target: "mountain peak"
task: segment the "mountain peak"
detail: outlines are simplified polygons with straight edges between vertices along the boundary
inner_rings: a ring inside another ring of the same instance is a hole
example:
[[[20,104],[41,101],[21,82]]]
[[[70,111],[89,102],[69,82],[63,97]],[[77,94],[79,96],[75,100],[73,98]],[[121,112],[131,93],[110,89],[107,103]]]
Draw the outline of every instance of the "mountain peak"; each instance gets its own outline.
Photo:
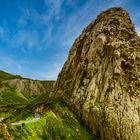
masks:
[[[74,108],[93,132],[93,133],[97,135],[101,138],[99,139],[108,140],[116,139],[121,140],[132,140],[140,138],[140,125],[139,127],[140,120],[139,116],[140,104],[140,79],[139,81],[140,73],[140,67],[139,69],[140,61],[140,38],[138,37],[133,24],[127,12],[121,8],[115,7],[107,10],[98,15],[96,19],[84,29],[82,33],[75,41],[70,51],[68,59],[62,69],[55,84],[55,97],[60,96],[71,106]]]

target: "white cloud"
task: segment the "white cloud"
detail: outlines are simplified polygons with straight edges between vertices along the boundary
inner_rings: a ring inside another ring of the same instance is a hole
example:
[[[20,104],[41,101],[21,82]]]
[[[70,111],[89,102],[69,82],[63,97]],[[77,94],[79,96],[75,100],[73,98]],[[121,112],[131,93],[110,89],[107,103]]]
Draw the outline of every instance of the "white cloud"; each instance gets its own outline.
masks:
[[[93,18],[94,20],[96,13],[97,15],[97,10],[95,9],[93,13],[93,9],[94,1],[88,1],[90,2],[86,2],[85,5],[84,5],[76,10],[77,11],[73,13],[68,17],[67,18],[67,19],[64,24],[59,28],[62,28],[58,30],[62,31],[59,33],[61,34],[60,37],[60,41],[62,42],[62,46],[71,47],[71,46],[74,41],[79,35],[82,31],[92,20]]]
[[[61,31],[60,34],[60,41],[62,42],[62,46],[71,47],[71,46],[75,39],[79,36],[83,29],[87,27],[87,25],[91,23],[91,21],[95,19],[98,14],[102,11],[107,9],[108,8],[115,6],[120,6],[125,4],[126,0],[118,1],[120,0],[106,0],[106,4],[105,1],[100,1],[97,3],[93,0],[89,0],[91,1],[88,1],[81,7],[77,9],[77,10],[67,17],[67,19],[63,25],[62,24],[59,30]],[[72,2],[72,0],[69,1]],[[104,2],[104,4],[101,3]]]
[[[46,31],[44,33],[44,37],[43,35],[42,41],[45,45],[46,43],[46,47],[48,44],[51,44],[51,42],[53,39],[52,35],[53,37],[52,33],[53,29],[53,25],[51,23],[47,26],[49,27],[46,27]]]
[[[57,18],[58,20],[60,17],[61,9],[62,3],[63,5],[63,0],[45,0],[46,7],[49,8],[49,14],[51,19],[53,16]]]
[[[19,47],[26,47],[23,49],[30,49],[34,48],[38,50],[42,49],[40,45],[40,37],[36,30],[19,30],[14,36],[13,34],[13,39],[12,37],[10,41],[12,44],[12,46]]]
[[[59,7],[60,3],[58,2],[52,1],[50,0],[46,2],[49,2],[49,10],[41,14],[35,9],[33,8],[24,8],[20,7],[20,9],[22,13],[21,17],[18,20],[18,22],[19,26],[24,27],[24,25],[28,25],[28,21],[31,24],[30,29],[31,30],[28,30],[24,28],[17,32],[14,38],[15,46],[17,42],[17,45],[27,44],[28,48],[36,48],[39,50],[44,48],[42,47],[47,47],[50,42],[51,42],[52,38],[52,32],[54,27],[52,23],[52,19],[54,16],[54,8],[56,12],[57,11],[60,11]],[[58,7],[56,6],[58,3]],[[53,6],[50,6],[51,4]],[[15,41],[16,39],[17,41]]]
[[[25,52],[32,49],[41,50],[45,47],[49,46],[54,47],[51,43],[52,42],[56,45],[58,50],[61,48],[62,52],[53,56],[55,58],[49,62],[47,67],[42,65],[42,69],[40,70],[29,70],[30,65],[28,65],[28,70],[25,72],[21,64],[27,69],[27,65],[21,61],[15,60],[11,58],[2,58],[0,55],[0,66],[3,66],[9,69],[8,67],[14,68],[16,73],[20,72],[23,73],[23,70],[27,75],[31,75],[32,78],[47,79],[53,79],[55,80],[62,67],[64,62],[66,59],[68,50],[71,46],[74,41],[79,35],[82,31],[92,20],[96,18],[96,15],[100,13],[101,11],[113,6],[117,6],[122,5],[127,1],[125,0],[100,0],[98,3],[94,0],[87,0],[84,5],[79,7],[76,4],[75,0],[67,0],[67,3],[63,0],[44,0],[46,9],[43,13],[38,12],[36,8],[30,7],[24,8],[20,6],[21,11],[21,15],[17,21],[17,23],[20,28],[17,32],[12,34],[12,37],[5,34],[5,29],[0,26],[0,36],[6,36],[4,37],[7,42],[9,46],[15,46],[21,48]],[[67,15],[65,15],[63,7],[64,1],[66,5],[71,7],[74,6],[73,10]],[[140,27],[135,27],[138,32],[140,35]],[[24,27],[29,25],[30,29]],[[35,71],[41,74],[35,74]],[[57,21],[60,23],[56,26]],[[66,47],[63,49],[64,45]]]
[[[21,24],[25,23],[23,24],[30,22],[31,26],[40,27],[44,25],[46,25],[47,27],[48,23],[50,23],[52,16],[53,10],[49,8],[52,8],[50,7],[46,8],[47,10],[42,13],[40,13],[34,8],[28,7],[24,8],[26,7],[22,8],[24,7],[19,7],[20,11],[21,11],[21,15],[18,20],[19,25],[21,22]]]

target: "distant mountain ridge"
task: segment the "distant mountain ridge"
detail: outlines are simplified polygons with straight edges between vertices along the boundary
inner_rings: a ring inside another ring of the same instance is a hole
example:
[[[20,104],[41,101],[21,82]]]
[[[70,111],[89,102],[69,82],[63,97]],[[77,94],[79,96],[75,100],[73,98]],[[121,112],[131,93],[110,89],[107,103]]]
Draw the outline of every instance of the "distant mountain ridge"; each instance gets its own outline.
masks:
[[[53,85],[54,81],[45,81],[33,80],[25,78],[24,78],[18,75],[13,75],[8,73],[1,70],[0,71],[0,104],[12,103],[13,100],[13,103],[19,103],[19,101],[25,100],[43,94],[47,94],[51,92],[53,88]]]
[[[1,70],[0,71],[0,82],[2,82],[2,81],[16,78],[20,78],[18,79],[23,78],[21,76],[17,75],[13,75],[9,73],[5,72]]]
[[[6,84],[12,88],[13,88],[24,95],[24,96],[28,97],[26,96],[37,96],[37,95],[49,93],[53,88],[53,85],[54,81],[41,81],[37,80],[25,79],[20,78],[20,79],[17,78],[13,79],[15,78],[12,79],[3,81],[3,82],[1,83]]]

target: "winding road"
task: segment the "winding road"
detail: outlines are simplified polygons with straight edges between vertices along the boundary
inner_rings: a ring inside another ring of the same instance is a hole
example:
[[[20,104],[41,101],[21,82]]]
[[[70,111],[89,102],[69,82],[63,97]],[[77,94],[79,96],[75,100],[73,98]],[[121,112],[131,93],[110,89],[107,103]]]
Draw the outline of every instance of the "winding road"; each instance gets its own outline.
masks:
[[[29,120],[22,121],[9,124],[13,126],[15,125],[19,125],[24,123],[25,124],[33,122],[39,120],[41,116],[40,115],[35,113],[35,117],[33,119]]]

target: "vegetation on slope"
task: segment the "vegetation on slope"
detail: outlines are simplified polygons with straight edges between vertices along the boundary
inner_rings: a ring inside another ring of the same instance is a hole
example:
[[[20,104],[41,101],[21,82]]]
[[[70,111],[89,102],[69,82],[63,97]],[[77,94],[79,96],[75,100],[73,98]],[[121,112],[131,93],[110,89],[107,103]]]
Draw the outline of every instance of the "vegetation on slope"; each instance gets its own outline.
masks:
[[[10,74],[3,71],[0,71],[0,92],[2,88],[6,86],[7,87],[9,87],[15,90],[19,93],[26,97],[29,100],[38,96],[38,95],[45,94],[49,94],[53,89],[53,85],[54,81],[45,81],[35,80],[24,78],[23,78],[20,76]]]
[[[17,75],[13,75],[8,73],[1,70],[0,71],[0,82],[2,82],[2,81],[16,78],[23,78],[21,76]]]
[[[14,79],[16,78],[20,78],[18,79],[22,78],[21,76],[17,75],[13,75],[6,72],[0,70],[0,106],[3,105],[10,105],[17,104],[21,104],[27,101],[25,97],[20,93],[18,92],[14,89],[9,87],[7,84],[3,83],[3,81],[8,80]]]
[[[13,136],[14,140],[20,140],[18,139],[25,140],[43,140],[41,139],[50,140],[63,140],[61,139],[68,140],[94,140],[95,138],[91,133],[85,126],[81,125],[80,121],[77,118],[74,114],[68,107],[64,102],[59,99],[53,99],[43,104],[46,106],[47,110],[42,116],[39,120],[29,123],[25,123],[18,125],[9,125],[9,131],[12,136]]]
[[[41,100],[45,98],[42,98],[42,96],[45,96],[49,94],[53,89],[53,85],[54,81],[45,81],[33,80],[25,78],[23,78],[20,76],[10,74],[6,72],[0,70],[0,105],[18,104],[22,104],[26,101],[24,100],[32,101],[34,99],[38,98],[39,95],[43,95],[41,96],[40,101]]]
[[[81,122],[76,116],[70,108],[66,105],[62,99],[51,99],[49,98],[49,94],[53,89],[52,85],[54,81],[50,81],[50,84],[46,81],[41,81],[44,86],[48,88],[48,90],[46,94],[41,94],[38,96],[33,96],[27,99],[19,92],[14,88],[9,87],[9,85],[4,82],[3,81],[11,79],[18,78],[17,76],[14,76],[10,74],[0,71],[0,126],[0,139],[4,139],[5,135],[3,134],[3,130],[4,126],[7,126],[4,131],[6,130],[14,140],[43,140],[41,139],[48,140],[63,140],[61,139],[68,140],[94,140],[95,138],[92,134]],[[41,118],[32,122],[29,123],[25,123],[28,122],[26,121],[34,118],[35,111],[39,111]],[[16,125],[12,125],[12,124],[17,122],[23,122],[20,124]]]
[[[13,89],[6,87],[8,88],[6,88],[0,92],[0,105],[7,105],[18,104],[25,103],[27,101],[25,97],[24,96]]]
[[[34,101],[32,103],[34,104],[29,104],[25,106],[12,106],[14,107],[9,106],[8,105],[9,109],[7,108],[1,113],[0,118],[2,117],[6,118],[1,122],[4,123],[8,126],[8,130],[13,140],[43,140],[41,139],[48,140],[63,140],[61,139],[68,140],[92,140],[96,139],[88,129],[84,126],[71,109],[66,105],[62,99],[50,99],[48,98],[42,102],[40,101],[41,97],[40,98],[36,99],[36,105]],[[17,125],[11,125],[12,123],[21,121],[26,122],[26,120],[33,119],[35,111],[35,109],[40,107],[44,106],[40,119],[30,123],[24,123]],[[0,139],[3,139],[3,134],[0,134]]]

